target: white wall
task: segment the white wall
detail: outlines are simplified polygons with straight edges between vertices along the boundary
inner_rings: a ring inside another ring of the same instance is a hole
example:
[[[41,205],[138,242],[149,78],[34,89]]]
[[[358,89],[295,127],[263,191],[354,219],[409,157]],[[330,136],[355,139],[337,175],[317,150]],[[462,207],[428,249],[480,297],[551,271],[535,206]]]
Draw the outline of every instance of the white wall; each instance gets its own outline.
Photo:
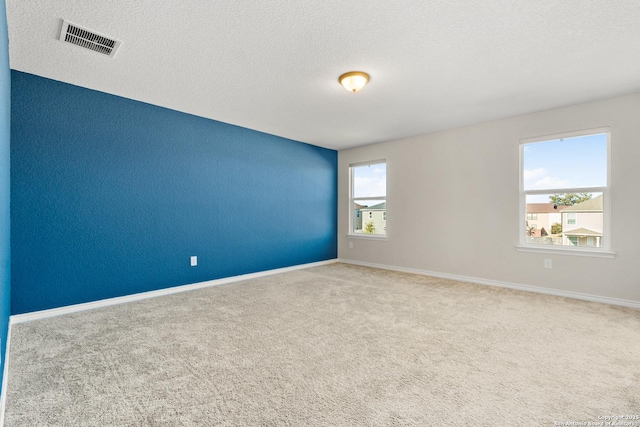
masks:
[[[633,227],[640,212],[640,93],[455,129],[427,135],[346,150],[339,152],[339,258],[476,278],[569,291],[640,302],[640,232]],[[612,224],[611,229],[612,249],[616,254],[614,259],[520,252],[516,250],[519,234],[519,139],[606,126],[611,128]],[[348,164],[374,159],[387,159],[387,225],[388,241],[348,239]],[[553,260],[553,269],[543,269],[545,257]],[[350,240],[354,248],[347,247]]]

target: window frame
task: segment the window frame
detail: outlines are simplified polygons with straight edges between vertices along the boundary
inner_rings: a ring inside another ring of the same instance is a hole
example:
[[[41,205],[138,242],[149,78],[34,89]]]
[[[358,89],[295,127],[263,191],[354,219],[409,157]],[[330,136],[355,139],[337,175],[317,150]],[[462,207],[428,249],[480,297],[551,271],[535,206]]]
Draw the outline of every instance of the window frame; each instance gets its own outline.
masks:
[[[570,255],[613,258],[616,253],[612,251],[611,238],[611,219],[612,215],[611,204],[611,131],[609,127],[601,127],[589,129],[548,135],[536,137],[524,138],[519,141],[519,190],[518,229],[519,235],[517,249],[524,252],[555,253]],[[524,190],[524,148],[527,144],[592,135],[596,134],[607,134],[606,184],[604,187],[564,188],[555,188],[539,190]],[[603,201],[603,229],[604,243],[602,247],[571,246],[549,245],[530,243],[526,242],[526,199],[527,195],[565,194],[566,193],[602,193]]]
[[[386,207],[388,211],[387,194],[367,197],[354,197],[354,168],[365,166],[372,166],[384,164],[388,175],[388,164],[386,159],[380,159],[369,161],[349,164],[349,218],[348,225],[349,229],[347,235],[350,238],[357,238],[377,240],[388,240],[388,231],[385,223],[384,234],[376,234],[354,233],[355,205],[358,201],[368,200],[369,201],[373,200],[387,203]],[[364,215],[361,215],[361,216],[364,221]]]

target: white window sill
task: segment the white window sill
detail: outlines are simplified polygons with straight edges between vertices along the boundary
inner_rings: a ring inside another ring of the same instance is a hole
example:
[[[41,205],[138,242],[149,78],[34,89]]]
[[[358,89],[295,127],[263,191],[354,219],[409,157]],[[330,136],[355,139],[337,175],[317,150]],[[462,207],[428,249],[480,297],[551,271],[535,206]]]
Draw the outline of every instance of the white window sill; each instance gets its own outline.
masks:
[[[554,248],[542,246],[524,245],[516,245],[516,249],[521,252],[528,252],[576,256],[593,257],[604,258],[614,258],[616,252],[604,250],[591,250],[587,249],[565,248]]]
[[[352,238],[359,239],[370,240],[374,240],[387,241],[388,239],[386,235],[376,235],[356,234],[347,234],[347,238],[352,239]]]

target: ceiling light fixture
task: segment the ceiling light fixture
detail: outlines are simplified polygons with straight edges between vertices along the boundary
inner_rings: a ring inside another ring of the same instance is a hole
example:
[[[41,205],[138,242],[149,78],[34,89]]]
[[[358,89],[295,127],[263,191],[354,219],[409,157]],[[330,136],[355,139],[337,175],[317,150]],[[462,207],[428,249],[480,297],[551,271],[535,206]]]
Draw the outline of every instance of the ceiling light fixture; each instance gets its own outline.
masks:
[[[348,72],[341,75],[338,80],[343,87],[349,91],[354,93],[360,90],[369,82],[370,76],[366,73],[358,71],[351,71],[353,72]]]

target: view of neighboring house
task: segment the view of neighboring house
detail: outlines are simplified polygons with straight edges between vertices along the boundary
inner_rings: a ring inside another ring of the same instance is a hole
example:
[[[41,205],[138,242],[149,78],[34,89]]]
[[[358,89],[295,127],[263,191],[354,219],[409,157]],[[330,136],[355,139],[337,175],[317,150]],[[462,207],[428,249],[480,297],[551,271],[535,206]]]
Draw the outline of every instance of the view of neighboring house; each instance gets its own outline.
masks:
[[[362,228],[362,217],[361,210],[366,207],[366,206],[355,203],[355,211],[353,228],[355,232],[361,232]]]
[[[367,232],[367,224],[372,222],[373,226],[373,234],[384,234],[386,230],[386,202],[366,207],[362,207],[360,210],[360,217],[361,223],[363,227],[363,232]],[[358,220],[358,216],[356,214],[356,221]]]
[[[592,199],[571,206],[565,207],[562,212],[562,224],[563,228],[562,237],[562,244],[574,246],[601,247],[602,243],[604,221],[603,220],[603,197],[601,195]]]
[[[527,237],[538,238],[551,235],[553,224],[561,224],[562,220],[561,211],[567,206],[560,206],[553,203],[530,203],[526,205],[526,215]]]

